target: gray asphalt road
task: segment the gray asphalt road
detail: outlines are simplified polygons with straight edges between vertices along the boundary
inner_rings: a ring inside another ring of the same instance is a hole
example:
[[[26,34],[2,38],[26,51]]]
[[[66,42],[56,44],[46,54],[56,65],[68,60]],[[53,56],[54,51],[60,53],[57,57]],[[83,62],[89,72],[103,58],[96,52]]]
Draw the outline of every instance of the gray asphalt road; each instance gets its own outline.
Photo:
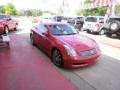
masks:
[[[120,90],[120,49],[112,47],[108,45],[102,44],[99,41],[101,36],[98,36],[92,35],[92,38],[95,38],[99,44],[102,51],[102,53],[101,57],[100,57],[98,62],[94,65],[88,67],[73,69],[58,68],[53,65],[53,67],[60,71],[64,76],[74,84],[75,84],[78,89],[79,90]],[[15,33],[18,34],[25,35],[23,36],[27,39],[26,40],[30,39],[26,36],[29,35],[29,31],[32,24],[29,21],[29,25],[28,22],[22,22],[21,26],[20,24],[21,31]],[[52,64],[49,58],[42,52],[43,55],[50,64]],[[102,37],[102,39],[106,38],[107,37]],[[38,50],[41,52],[39,49]],[[87,35],[86,33],[85,35]],[[90,36],[89,34],[88,36]]]

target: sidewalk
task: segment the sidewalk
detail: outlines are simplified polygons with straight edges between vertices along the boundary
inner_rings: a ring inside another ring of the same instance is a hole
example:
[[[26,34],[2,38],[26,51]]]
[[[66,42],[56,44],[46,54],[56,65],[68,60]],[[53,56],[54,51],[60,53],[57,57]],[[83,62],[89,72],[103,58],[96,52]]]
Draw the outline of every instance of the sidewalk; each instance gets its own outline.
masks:
[[[34,47],[27,41],[23,38],[22,38],[18,35],[10,35],[11,41],[10,43],[11,47],[10,49],[4,48],[0,48],[0,90],[76,90],[75,86],[63,76],[60,72],[56,70],[56,68],[47,62],[46,57],[43,56],[43,55],[38,48]]]
[[[116,39],[111,38],[113,39],[109,38],[105,38],[104,40],[100,40],[101,43],[109,45],[113,47],[118,48],[120,49],[120,40]]]

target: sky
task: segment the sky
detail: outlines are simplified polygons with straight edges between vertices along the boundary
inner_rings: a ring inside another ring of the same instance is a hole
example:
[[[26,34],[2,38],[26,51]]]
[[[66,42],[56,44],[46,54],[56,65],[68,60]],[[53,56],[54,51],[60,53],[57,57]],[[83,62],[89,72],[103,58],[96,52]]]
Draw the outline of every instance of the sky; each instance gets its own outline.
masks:
[[[60,8],[62,6],[63,0],[0,0],[0,5],[4,5],[8,3],[10,3],[14,4],[17,10],[22,9],[40,9],[54,11],[58,9],[56,8]],[[73,10],[79,7],[80,6],[80,2],[85,1],[83,0],[64,0],[65,4],[65,5],[69,5],[69,9]]]

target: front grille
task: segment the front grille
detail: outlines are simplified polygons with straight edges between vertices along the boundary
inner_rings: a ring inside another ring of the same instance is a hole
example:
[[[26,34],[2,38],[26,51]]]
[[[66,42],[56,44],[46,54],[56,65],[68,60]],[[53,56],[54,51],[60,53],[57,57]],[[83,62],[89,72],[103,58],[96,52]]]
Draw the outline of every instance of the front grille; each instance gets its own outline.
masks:
[[[97,53],[96,49],[94,49],[96,48],[84,51],[80,51],[80,55],[83,56],[89,56],[93,55]]]

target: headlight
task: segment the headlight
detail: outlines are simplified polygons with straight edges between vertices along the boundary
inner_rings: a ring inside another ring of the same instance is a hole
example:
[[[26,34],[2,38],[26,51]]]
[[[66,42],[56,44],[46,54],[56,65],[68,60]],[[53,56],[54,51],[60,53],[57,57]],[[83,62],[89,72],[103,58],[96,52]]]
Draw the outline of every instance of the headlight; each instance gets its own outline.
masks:
[[[70,46],[66,45],[64,45],[64,47],[66,50],[68,55],[72,56],[76,56],[77,54],[75,50]]]

